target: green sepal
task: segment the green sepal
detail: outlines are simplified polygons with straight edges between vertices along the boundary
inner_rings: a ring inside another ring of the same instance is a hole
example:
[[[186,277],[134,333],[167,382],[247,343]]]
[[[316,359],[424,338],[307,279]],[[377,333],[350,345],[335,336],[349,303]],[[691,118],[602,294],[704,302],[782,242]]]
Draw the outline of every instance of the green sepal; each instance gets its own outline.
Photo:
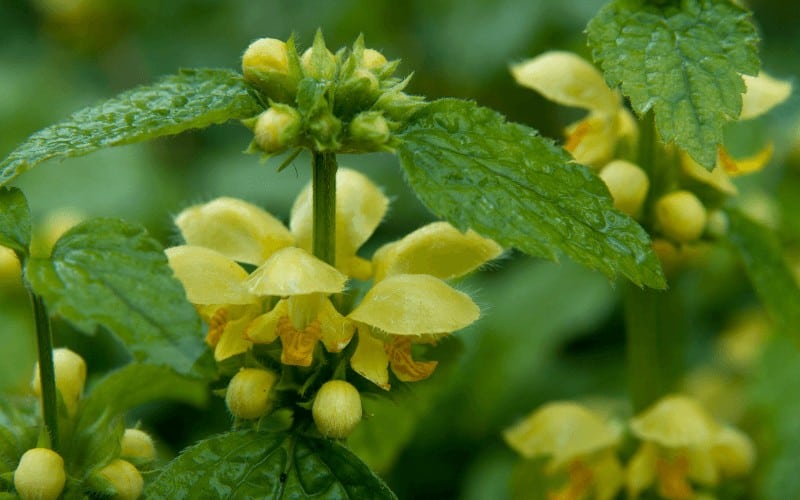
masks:
[[[409,184],[426,206],[434,213],[462,230],[471,228],[505,246],[515,247],[531,255],[556,260],[561,252],[589,268],[599,270],[611,278],[621,273],[635,284],[664,289],[665,282],[659,261],[651,249],[648,235],[633,219],[614,209],[609,193],[603,182],[585,167],[575,163],[567,153],[529,127],[505,121],[502,115],[469,102],[455,99],[443,99],[429,104],[411,118],[408,126],[398,134],[400,141],[397,150]]]
[[[354,455],[336,442],[286,433],[271,433],[245,430],[216,436],[192,446],[167,465],[153,481],[146,486],[144,498],[262,498],[266,499],[321,498],[395,499],[390,489]]]
[[[742,93],[746,90],[741,74],[755,75],[759,69],[757,50],[758,37],[747,10],[728,0],[688,0],[658,4],[645,0],[614,0],[605,6],[587,25],[588,40],[595,60],[603,68],[606,80],[613,89],[619,85],[640,117],[653,108],[657,130],[665,142],[673,142],[686,151],[699,163],[710,170],[715,166],[718,146],[723,143],[723,127],[728,120],[739,118],[742,106]]]
[[[182,285],[174,277],[161,246],[140,226],[113,219],[94,219],[79,224],[66,233],[55,245],[49,258],[30,258],[26,267],[26,278],[35,292],[44,298],[51,312],[68,320],[84,332],[92,334],[99,325],[107,328],[119,338],[138,361],[169,366],[181,373],[192,373],[211,378],[216,373],[203,338],[201,322],[194,308],[186,299]]]
[[[19,175],[48,159],[81,156],[103,148],[139,142],[192,129],[205,127],[230,120],[251,117],[262,111],[263,107],[251,88],[238,73],[224,69],[190,69],[161,79],[154,84],[134,88],[99,104],[79,111],[64,121],[41,130],[32,135],[0,163],[0,186],[5,185]]]
[[[9,188],[0,188],[0,245],[10,248],[23,260],[28,257],[31,240],[31,217],[30,210],[25,197],[21,190],[13,187]]]
[[[784,253],[777,235],[770,229],[748,218],[737,210],[727,210],[730,223],[728,239],[740,257],[753,288],[780,331],[792,337],[796,344],[800,345],[800,287],[794,279],[791,270],[784,258]]]

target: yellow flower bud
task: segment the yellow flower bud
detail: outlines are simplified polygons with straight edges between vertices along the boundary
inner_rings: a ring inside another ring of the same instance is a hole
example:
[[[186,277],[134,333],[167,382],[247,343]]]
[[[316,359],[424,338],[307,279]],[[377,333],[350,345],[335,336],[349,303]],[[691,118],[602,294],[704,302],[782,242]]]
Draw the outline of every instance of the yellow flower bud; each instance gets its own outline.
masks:
[[[285,42],[272,38],[262,38],[250,44],[246,50],[242,58],[242,68],[245,79],[250,81],[256,72],[264,73],[269,72],[288,73],[289,69],[287,48]]]
[[[289,62],[289,48],[285,42],[271,38],[262,38],[252,43],[246,50],[242,58],[242,67],[244,79],[257,87],[271,100],[288,103],[293,102],[296,91],[296,86],[301,76],[298,69],[293,70]]]
[[[614,201],[615,208],[631,216],[635,216],[639,211],[646,197],[649,187],[649,180],[644,171],[635,164],[622,160],[615,160],[605,166],[599,175],[608,187]]]
[[[226,403],[230,412],[237,418],[248,419],[257,419],[267,414],[273,405],[270,396],[271,389],[277,380],[277,374],[267,370],[254,368],[242,368],[230,381],[226,394]]]
[[[700,200],[692,192],[682,190],[673,192],[661,197],[656,203],[655,208],[656,223],[664,235],[678,242],[684,243],[696,240],[701,236],[706,225],[707,219],[706,209]]]
[[[81,396],[85,384],[87,368],[85,362],[81,356],[74,352],[66,348],[53,349],[53,357],[56,387],[61,394],[64,402],[69,414],[73,415],[77,409],[77,404]],[[39,366],[38,361],[34,368],[34,375],[31,385],[32,389],[37,396],[41,396],[41,387]]]
[[[312,412],[314,421],[321,434],[327,437],[337,439],[343,439],[350,435],[360,421],[362,416],[361,398],[356,388],[347,382],[339,380],[331,380],[322,385],[313,401]]]
[[[21,265],[19,259],[14,251],[6,247],[0,246],[0,287],[7,286],[13,286],[22,284],[21,278],[22,274]]]
[[[366,48],[363,52],[362,63],[362,67],[369,70],[373,70],[378,69],[382,67],[387,64],[387,60],[383,54],[377,50]]]
[[[52,450],[44,448],[33,448],[24,453],[14,473],[14,484],[17,494],[24,500],[55,500],[61,493],[65,484],[66,476],[62,457]]]
[[[144,461],[152,461],[155,457],[155,447],[152,438],[146,433],[138,429],[129,428],[125,429],[121,444],[121,449],[120,456]]]
[[[278,153],[287,148],[296,139],[300,129],[301,123],[301,118],[298,112],[292,108],[287,106],[273,106],[268,109],[259,115],[255,123],[254,130],[254,139],[255,143],[260,149],[269,154]]]
[[[116,500],[135,500],[141,495],[143,488],[143,479],[139,471],[130,463],[124,460],[116,459],[111,462],[98,472],[99,476],[110,484],[114,489],[116,493],[112,498]]]

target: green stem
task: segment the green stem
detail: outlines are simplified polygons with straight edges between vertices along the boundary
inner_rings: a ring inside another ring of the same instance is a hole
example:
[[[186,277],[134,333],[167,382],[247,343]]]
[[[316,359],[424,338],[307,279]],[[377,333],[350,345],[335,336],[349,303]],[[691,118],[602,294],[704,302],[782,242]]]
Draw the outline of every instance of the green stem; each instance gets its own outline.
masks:
[[[312,152],[312,185],[313,207],[313,232],[312,243],[313,255],[335,267],[336,231],[336,181],[337,161],[334,153],[326,153]]]
[[[53,362],[53,346],[50,320],[46,307],[42,298],[34,293],[30,292],[34,312],[34,316],[37,339],[39,374],[41,389],[41,397],[45,427],[50,438],[50,447],[57,452],[59,445],[58,418],[54,363]]]
[[[665,395],[676,389],[684,370],[685,340],[682,333],[686,331],[683,324],[684,313],[680,299],[680,293],[674,289],[663,291],[648,289],[641,289],[629,284],[624,287],[624,307],[627,341],[627,356],[629,385],[631,398],[635,412],[641,411]]]

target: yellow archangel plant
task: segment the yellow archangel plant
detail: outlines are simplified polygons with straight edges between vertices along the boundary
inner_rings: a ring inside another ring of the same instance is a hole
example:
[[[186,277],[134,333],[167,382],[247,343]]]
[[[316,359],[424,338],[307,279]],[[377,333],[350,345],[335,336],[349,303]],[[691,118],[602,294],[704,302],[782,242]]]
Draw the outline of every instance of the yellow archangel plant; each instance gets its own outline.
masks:
[[[388,365],[402,381],[422,380],[431,374],[436,363],[416,363],[411,356],[411,342],[428,342],[466,326],[478,319],[479,310],[469,296],[450,287],[443,280],[461,276],[501,254],[501,246],[470,231],[462,234],[447,223],[434,223],[377,251],[371,263],[355,254],[372,234],[387,211],[388,201],[379,188],[361,174],[345,168],[337,171],[336,235],[336,268],[310,255],[312,224],[311,187],[301,192],[292,209],[289,228],[259,208],[239,200],[222,198],[184,210],[175,220],[187,244],[166,250],[170,264],[209,327],[207,342],[213,347],[217,361],[245,352],[254,344],[267,344],[281,338],[283,365],[310,366],[318,339],[329,352],[341,352],[358,329],[359,341],[350,363],[354,370],[384,389],[388,389]],[[344,291],[348,277],[366,281],[374,276],[374,285],[346,317],[334,306],[329,297]],[[257,266],[249,275],[239,263]]]

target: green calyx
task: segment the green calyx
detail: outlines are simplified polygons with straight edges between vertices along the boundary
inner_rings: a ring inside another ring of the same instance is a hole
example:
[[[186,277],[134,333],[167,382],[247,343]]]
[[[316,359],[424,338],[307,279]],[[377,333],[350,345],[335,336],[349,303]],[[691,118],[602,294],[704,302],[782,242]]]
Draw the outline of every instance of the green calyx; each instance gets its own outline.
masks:
[[[361,35],[350,48],[342,48],[334,55],[326,46],[322,34],[318,31],[312,46],[299,56],[292,36],[287,42],[266,38],[251,43],[243,57],[243,78],[255,88],[264,102],[269,103],[268,114],[273,110],[280,111],[280,119],[269,122],[278,125],[285,122],[286,126],[265,136],[263,127],[259,132],[258,121],[265,121],[259,117],[243,122],[256,133],[249,150],[270,156],[292,149],[303,147],[319,152],[342,153],[355,153],[393,150],[397,141],[392,136],[423,103],[423,98],[407,95],[403,91],[409,80],[393,77],[400,61],[388,61],[380,52],[365,47]]]

